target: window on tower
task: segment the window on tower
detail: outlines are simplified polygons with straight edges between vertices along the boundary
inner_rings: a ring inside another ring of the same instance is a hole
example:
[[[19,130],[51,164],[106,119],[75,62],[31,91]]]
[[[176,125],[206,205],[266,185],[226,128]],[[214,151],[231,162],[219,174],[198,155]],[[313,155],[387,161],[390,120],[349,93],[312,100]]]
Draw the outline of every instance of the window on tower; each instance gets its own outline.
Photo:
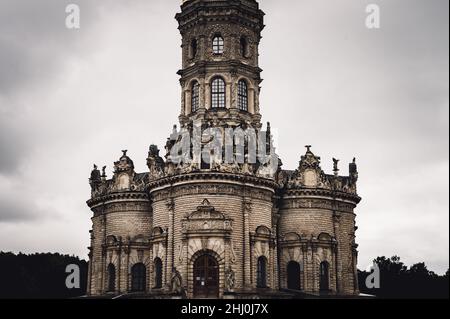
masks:
[[[248,111],[248,89],[247,84],[245,80],[240,80],[238,83],[238,109],[244,111]]]
[[[242,57],[247,58],[248,56],[248,42],[246,38],[245,37],[241,37],[240,42],[240,52]]]
[[[216,35],[213,40],[213,53],[216,54],[223,54],[224,50],[224,40],[222,36],[218,35]]]
[[[216,78],[212,81],[211,90],[211,107],[214,108],[224,108],[226,107],[225,98],[225,86],[226,88],[225,81],[221,78]]]
[[[198,48],[198,44],[196,39],[194,39],[191,41],[190,54],[190,58],[193,59],[196,57]]]
[[[197,81],[193,81],[195,82],[192,85],[192,95],[191,102],[192,112],[196,112],[199,108],[199,96],[200,86],[198,82]]]

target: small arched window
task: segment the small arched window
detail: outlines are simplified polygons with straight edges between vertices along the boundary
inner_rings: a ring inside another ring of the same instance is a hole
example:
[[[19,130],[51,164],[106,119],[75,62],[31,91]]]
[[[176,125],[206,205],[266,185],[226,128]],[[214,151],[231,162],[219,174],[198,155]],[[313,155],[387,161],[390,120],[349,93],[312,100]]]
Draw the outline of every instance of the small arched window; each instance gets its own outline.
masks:
[[[214,108],[225,108],[226,106],[225,93],[225,81],[221,78],[216,78],[212,81],[211,90],[211,107]]]
[[[190,50],[190,58],[193,59],[196,57],[198,49],[198,43],[196,39],[194,39],[191,41]]]
[[[262,256],[258,258],[257,263],[257,287],[260,288],[266,288],[267,286],[267,259],[263,256]]]
[[[320,264],[320,275],[319,279],[320,283],[320,290],[325,292],[329,290],[329,266],[328,262],[325,261]]]
[[[224,40],[222,36],[220,35],[216,35],[213,40],[213,53],[216,54],[223,54],[224,50]]]
[[[108,288],[108,292],[113,292],[115,291],[116,273],[116,269],[114,265],[113,264],[109,264],[107,270]]]
[[[290,261],[287,266],[287,285],[288,289],[295,290],[300,290],[300,279],[301,269],[300,264],[294,261]]]
[[[163,267],[162,262],[160,258],[156,258],[154,262],[155,272],[155,288],[157,289],[162,288],[162,273]]]
[[[146,277],[146,268],[144,264],[142,263],[136,263],[131,269],[131,290],[135,292],[140,292],[145,291]]]
[[[241,37],[240,42],[240,52],[242,57],[247,58],[248,56],[248,42],[246,38],[245,37]]]
[[[191,99],[191,104],[192,112],[196,112],[199,108],[199,102],[200,86],[198,82],[196,81],[194,81],[191,88],[192,92]]]
[[[248,111],[248,88],[247,84],[244,80],[240,80],[238,83],[238,109],[244,111]]]

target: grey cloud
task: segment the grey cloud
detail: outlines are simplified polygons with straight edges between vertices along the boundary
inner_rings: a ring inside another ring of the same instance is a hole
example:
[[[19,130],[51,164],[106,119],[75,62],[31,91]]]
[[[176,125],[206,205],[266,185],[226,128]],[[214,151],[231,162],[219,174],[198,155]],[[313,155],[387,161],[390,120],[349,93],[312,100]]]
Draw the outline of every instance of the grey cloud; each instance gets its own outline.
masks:
[[[20,125],[16,121],[12,121],[10,117],[3,113],[0,119],[0,174],[5,174],[10,175],[16,173],[19,165],[24,156],[27,152],[26,148],[27,146],[27,137],[20,130]]]
[[[56,0],[29,1],[25,0],[2,0],[0,6],[0,94],[7,95],[37,82],[47,81],[57,72],[60,65],[79,41],[81,37],[86,36],[90,26],[94,23],[98,12],[98,6],[93,1],[81,0],[75,2],[82,8],[83,28],[77,31],[69,30],[65,27],[65,8],[68,3]]]
[[[25,94],[34,89],[42,90],[44,84],[52,81],[60,72],[65,61],[88,35],[90,27],[94,24],[98,9],[92,1],[82,0],[77,2],[83,10],[83,29],[75,31],[68,30],[65,26],[65,10],[66,2],[55,0],[28,1],[24,0],[2,0],[0,4],[0,174],[12,175],[16,173],[24,158],[28,155],[35,138],[34,127],[28,125],[32,122],[25,110],[31,107],[39,107],[38,101],[33,101],[33,105],[28,105],[21,102],[21,95]]]
[[[37,207],[36,203],[32,200],[23,200],[22,196],[23,197],[29,195],[23,192],[13,192],[7,191],[5,192],[1,192],[0,197],[0,224],[5,223],[30,222],[44,219],[49,216],[49,211],[45,211]],[[22,197],[22,200],[18,199]]]
[[[313,151],[322,157],[324,170],[331,171],[331,156],[339,157],[344,165],[357,156],[361,175],[359,187],[363,200],[357,211],[361,267],[379,254],[398,254],[410,261],[427,261],[431,269],[443,272],[448,266],[448,224],[448,132],[449,128],[448,115],[448,0],[281,0],[261,0],[260,5],[266,13],[266,28],[262,35],[260,65],[264,69],[260,112],[279,134],[279,152],[287,170],[296,167],[306,144],[313,144]],[[81,5],[81,30],[73,32],[64,28],[64,2],[59,0],[1,0],[0,8],[0,177],[18,181],[45,192],[51,207],[58,207],[72,221],[87,221],[78,232],[85,234],[84,243],[74,242],[70,247],[80,247],[78,253],[84,256],[88,244],[89,210],[83,204],[90,191],[86,181],[92,162],[111,165],[123,148],[128,148],[140,170],[144,170],[147,147],[151,142],[163,146],[180,109],[178,80],[175,73],[180,63],[179,35],[173,17],[180,2],[176,0],[90,1],[71,1]],[[28,191],[20,202],[18,194],[4,189],[0,194],[0,223],[36,222],[45,211],[36,209],[38,194]],[[364,27],[365,7],[369,3],[380,3],[382,29],[369,31]],[[58,83],[58,79],[64,79],[68,59],[76,71],[72,83]],[[13,244],[3,241],[4,248],[30,246],[30,242],[24,239]],[[427,228],[422,237],[418,232],[422,226]]]

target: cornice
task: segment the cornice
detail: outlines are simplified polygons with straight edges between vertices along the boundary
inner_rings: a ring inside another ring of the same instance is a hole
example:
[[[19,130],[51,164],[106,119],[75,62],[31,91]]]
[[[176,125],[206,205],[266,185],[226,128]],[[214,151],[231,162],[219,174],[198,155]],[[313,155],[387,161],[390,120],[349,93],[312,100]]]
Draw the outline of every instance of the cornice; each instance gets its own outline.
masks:
[[[234,183],[242,185],[267,188],[274,191],[278,188],[278,184],[273,180],[249,175],[239,174],[233,174],[217,172],[194,172],[196,173],[183,174],[166,177],[150,182],[147,187],[148,191],[151,193],[167,186],[174,186],[177,184],[185,184],[191,182],[203,182],[201,183],[219,182]]]
[[[291,199],[296,199],[308,197],[320,198],[331,199],[329,200],[337,199],[345,201],[348,201],[352,203],[357,204],[361,201],[361,197],[356,194],[333,190],[320,188],[309,188],[306,187],[302,188],[289,189],[285,191],[282,197],[282,200]]]
[[[108,194],[104,196],[94,198],[87,201],[87,204],[91,209],[100,204],[100,205],[107,204],[111,202],[131,201],[140,202],[149,202],[149,195],[145,192],[135,192],[129,191],[127,192],[117,192]]]

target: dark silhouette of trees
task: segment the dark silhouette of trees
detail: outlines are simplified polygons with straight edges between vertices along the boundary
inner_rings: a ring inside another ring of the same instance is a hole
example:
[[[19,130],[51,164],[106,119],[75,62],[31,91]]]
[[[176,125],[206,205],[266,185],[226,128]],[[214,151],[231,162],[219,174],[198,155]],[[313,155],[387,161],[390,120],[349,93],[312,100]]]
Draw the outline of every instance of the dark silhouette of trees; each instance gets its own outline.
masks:
[[[380,270],[380,289],[368,289],[365,284],[367,276],[371,273],[364,271],[359,271],[359,280],[360,292],[368,294],[375,295],[380,298],[449,298],[449,270],[445,275],[440,276],[428,270],[424,262],[415,264],[408,268],[404,263],[400,261],[400,257],[396,256],[389,258],[383,256],[375,259],[374,261],[378,266]]]
[[[17,254],[0,252],[0,298],[6,299],[23,298],[70,298],[84,295],[86,291],[87,277],[87,262],[78,258],[79,257],[51,253],[26,255],[21,253]],[[80,267],[80,289],[68,289],[66,286],[66,279],[69,274],[66,273],[66,266],[74,263]]]
[[[17,254],[0,252],[0,298],[71,298],[85,295],[87,280],[87,262],[74,256],[47,253],[26,255],[21,253]],[[366,278],[370,273],[363,271],[358,271],[360,291],[367,294],[375,295],[380,298],[449,298],[449,270],[441,277],[428,269],[425,263],[417,263],[408,268],[397,255],[390,258],[381,257],[375,258],[380,270],[380,289],[368,289],[365,284]],[[80,267],[80,289],[67,289],[66,284],[66,279],[69,274],[66,273],[66,266],[74,263]]]

